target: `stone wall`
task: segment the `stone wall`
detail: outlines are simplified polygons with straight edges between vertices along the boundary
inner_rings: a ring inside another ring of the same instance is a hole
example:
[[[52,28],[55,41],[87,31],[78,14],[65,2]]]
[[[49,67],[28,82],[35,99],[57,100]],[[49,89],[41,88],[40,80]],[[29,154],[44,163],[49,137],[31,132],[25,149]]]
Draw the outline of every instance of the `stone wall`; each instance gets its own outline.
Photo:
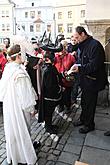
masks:
[[[93,21],[89,20],[86,20],[85,23],[88,28],[89,32],[90,31],[94,38],[98,39],[102,44],[104,47],[105,45],[107,42],[107,41],[110,37],[110,30],[106,30],[110,28],[110,20],[91,20]]]

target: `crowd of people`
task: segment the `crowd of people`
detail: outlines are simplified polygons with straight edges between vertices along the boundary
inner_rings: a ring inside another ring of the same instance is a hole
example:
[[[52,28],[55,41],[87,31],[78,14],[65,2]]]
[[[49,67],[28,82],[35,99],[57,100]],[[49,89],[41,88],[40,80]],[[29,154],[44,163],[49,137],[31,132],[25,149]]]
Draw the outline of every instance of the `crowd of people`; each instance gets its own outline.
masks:
[[[101,89],[102,91],[108,83],[107,76],[104,63],[105,59],[105,54],[104,49],[100,42],[95,39],[87,33],[83,26],[77,26],[73,35],[69,43],[64,38],[60,39],[60,43],[56,45],[53,44],[48,41],[48,43],[44,45],[35,40],[35,38],[32,39],[32,43],[34,50],[34,56],[26,52],[26,61],[23,60],[22,55],[22,50],[19,44],[15,44],[11,46],[9,42],[6,44],[5,48],[1,47],[0,50],[0,101],[1,107],[3,102],[3,107],[4,125],[6,141],[7,159],[8,164],[13,163],[13,165],[21,164],[25,164],[34,165],[37,160],[37,157],[35,151],[39,144],[38,142],[32,142],[31,137],[30,131],[31,121],[30,123],[31,117],[38,113],[38,122],[45,123],[45,131],[51,134],[57,134],[58,130],[58,126],[52,123],[53,112],[54,112],[57,105],[59,113],[63,111],[67,114],[70,113],[77,104],[77,99],[79,87],[81,90],[81,106],[82,110],[79,119],[73,123],[75,127],[78,126],[83,126],[79,129],[79,133],[87,133],[95,129],[95,125],[94,118],[96,109],[98,93]]]

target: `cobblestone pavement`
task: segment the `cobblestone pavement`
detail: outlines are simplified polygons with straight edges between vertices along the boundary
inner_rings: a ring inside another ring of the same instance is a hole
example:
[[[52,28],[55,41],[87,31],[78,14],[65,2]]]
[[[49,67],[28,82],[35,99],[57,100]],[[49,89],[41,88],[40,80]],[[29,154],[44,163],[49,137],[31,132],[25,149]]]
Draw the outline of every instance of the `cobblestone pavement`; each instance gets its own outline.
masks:
[[[109,130],[110,128],[110,115],[108,114],[109,110],[109,108],[99,108],[101,107],[97,108],[97,109],[95,121],[96,121],[96,130],[85,135],[78,132],[78,128],[74,128],[73,123],[74,120],[79,117],[80,111],[81,110],[77,110],[77,113],[74,113],[74,111],[67,115],[63,112],[61,113],[55,112],[53,119],[53,123],[58,125],[59,126],[59,130],[57,135],[52,134],[52,135],[46,133],[43,125],[38,123],[36,118],[32,118],[32,126],[31,128],[32,140],[40,140],[41,144],[41,146],[37,154],[38,156],[38,160],[36,164],[41,165],[74,165],[75,161],[78,160],[83,162],[88,163],[91,165],[109,165],[110,163],[110,137],[104,137],[103,133],[107,130]],[[2,115],[0,115],[0,165],[3,165],[6,160],[5,135],[4,137],[3,120]]]

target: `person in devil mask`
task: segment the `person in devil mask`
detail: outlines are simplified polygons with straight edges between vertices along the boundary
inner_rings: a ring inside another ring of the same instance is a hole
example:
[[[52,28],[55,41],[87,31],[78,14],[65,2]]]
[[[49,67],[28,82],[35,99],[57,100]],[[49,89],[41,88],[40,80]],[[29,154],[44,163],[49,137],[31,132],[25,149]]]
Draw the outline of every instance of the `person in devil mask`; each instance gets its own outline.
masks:
[[[41,96],[39,109],[38,122],[44,122],[45,120],[45,130],[51,134],[56,134],[58,129],[59,128],[55,125],[52,125],[52,116],[56,106],[58,105],[60,100],[61,100],[62,94],[62,92],[60,82],[60,76],[56,68],[53,63],[54,63],[54,56],[55,58],[54,52],[46,51],[46,53],[44,55],[44,66],[42,68],[42,79],[41,92]]]

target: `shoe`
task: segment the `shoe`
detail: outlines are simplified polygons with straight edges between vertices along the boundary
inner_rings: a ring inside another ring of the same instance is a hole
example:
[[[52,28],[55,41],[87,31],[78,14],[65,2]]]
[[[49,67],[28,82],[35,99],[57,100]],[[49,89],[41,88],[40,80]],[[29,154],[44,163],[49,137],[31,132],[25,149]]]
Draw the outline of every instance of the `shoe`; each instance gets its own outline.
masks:
[[[65,114],[68,114],[72,112],[71,108],[69,107],[65,107]]]
[[[35,150],[39,148],[41,145],[40,141],[37,142],[36,140],[33,144],[33,146]]]
[[[108,131],[104,133],[104,136],[110,136],[110,131]]]
[[[58,113],[59,111],[59,113],[64,111],[64,106],[62,105],[63,106],[59,105]]]
[[[79,107],[79,105],[75,103],[71,105],[71,109],[78,109]]]
[[[74,122],[73,121],[73,125],[76,127],[83,125],[83,122],[79,120],[78,120]]]
[[[89,127],[85,126],[79,129],[79,133],[85,134],[89,132],[94,130],[96,128],[92,127]]]
[[[56,131],[60,128],[56,125],[52,125],[53,129],[55,129]]]

